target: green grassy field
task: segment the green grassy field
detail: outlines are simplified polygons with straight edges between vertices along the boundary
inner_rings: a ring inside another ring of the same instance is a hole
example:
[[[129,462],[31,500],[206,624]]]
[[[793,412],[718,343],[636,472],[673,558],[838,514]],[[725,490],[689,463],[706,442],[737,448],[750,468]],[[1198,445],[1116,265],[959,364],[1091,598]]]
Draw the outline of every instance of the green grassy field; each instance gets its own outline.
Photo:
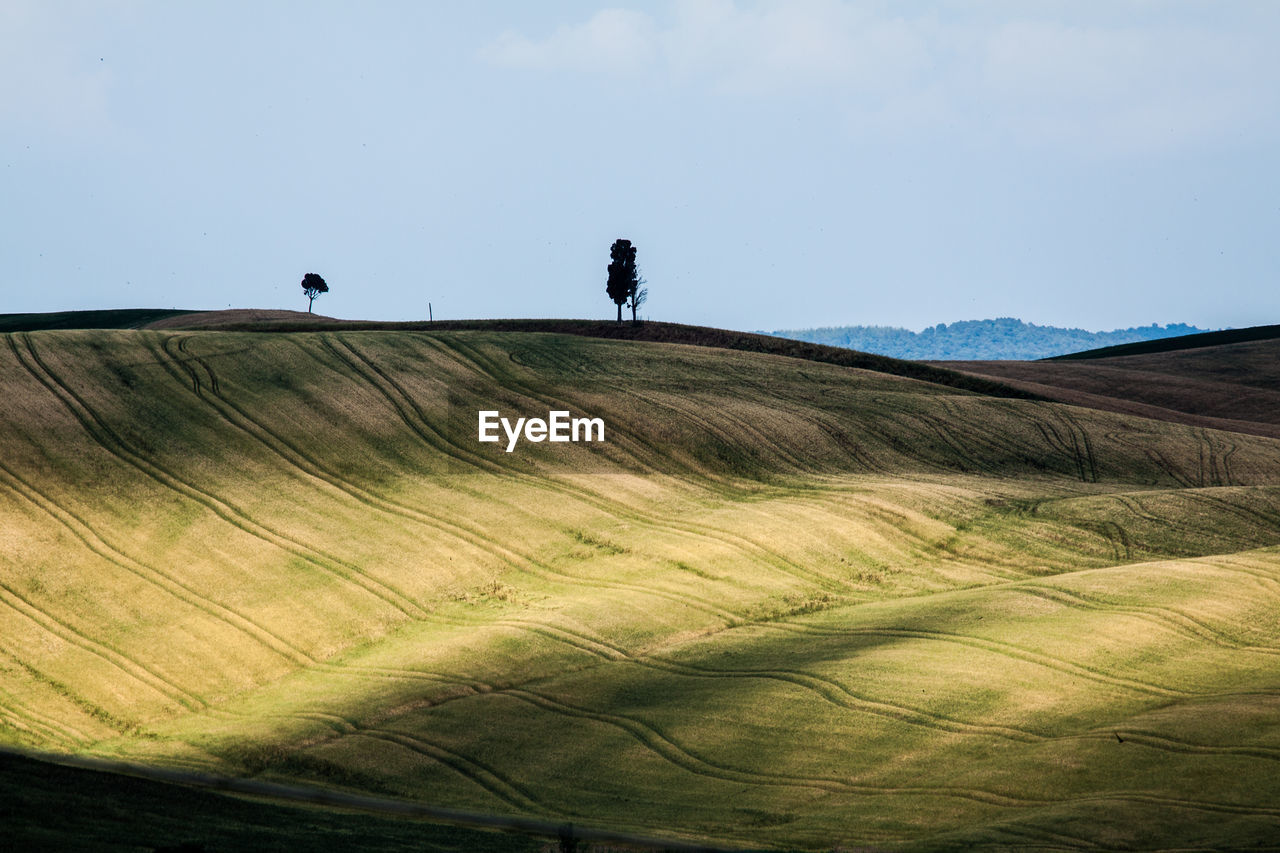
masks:
[[[451,808],[728,845],[780,849],[1024,847],[1234,848],[1271,842],[1280,826],[1280,441],[1031,400],[984,396],[956,387],[811,360],[693,346],[500,331],[331,331],[310,333],[65,331],[3,335],[0,367],[0,736],[14,744],[399,798]],[[477,409],[540,417],[554,407],[605,419],[604,445],[522,444],[513,454],[475,440]]]

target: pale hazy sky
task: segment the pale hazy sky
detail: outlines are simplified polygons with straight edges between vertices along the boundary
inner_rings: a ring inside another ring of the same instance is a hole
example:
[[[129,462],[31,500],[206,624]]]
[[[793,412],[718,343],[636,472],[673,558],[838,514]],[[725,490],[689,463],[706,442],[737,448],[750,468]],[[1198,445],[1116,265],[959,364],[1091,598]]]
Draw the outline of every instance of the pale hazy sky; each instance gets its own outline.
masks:
[[[331,284],[315,310],[344,318],[403,319],[466,317],[613,317],[604,289],[610,242],[624,236],[635,242],[652,318],[749,330],[866,323],[911,327],[998,316],[1097,329],[1177,320],[1210,327],[1280,323],[1280,1],[1268,0],[942,0],[911,2],[676,0],[669,2],[237,2],[0,0],[0,313],[122,307],[306,307],[299,280],[313,270]]]

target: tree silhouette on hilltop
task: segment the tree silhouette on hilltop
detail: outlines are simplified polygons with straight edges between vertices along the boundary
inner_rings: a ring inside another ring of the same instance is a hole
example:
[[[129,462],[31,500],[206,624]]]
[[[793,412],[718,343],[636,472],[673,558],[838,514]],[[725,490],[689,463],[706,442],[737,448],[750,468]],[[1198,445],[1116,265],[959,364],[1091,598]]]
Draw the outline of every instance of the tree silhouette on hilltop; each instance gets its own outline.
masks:
[[[328,292],[329,288],[327,284],[322,277],[314,273],[307,273],[302,280],[301,285],[305,295],[309,298],[308,313],[312,313],[312,305],[314,301],[320,294]]]
[[[622,305],[632,299],[633,321],[636,304],[635,298],[640,284],[636,264],[636,250],[629,240],[619,238],[613,244],[610,251],[611,261],[608,266],[607,295],[617,306],[617,322],[622,323]]]

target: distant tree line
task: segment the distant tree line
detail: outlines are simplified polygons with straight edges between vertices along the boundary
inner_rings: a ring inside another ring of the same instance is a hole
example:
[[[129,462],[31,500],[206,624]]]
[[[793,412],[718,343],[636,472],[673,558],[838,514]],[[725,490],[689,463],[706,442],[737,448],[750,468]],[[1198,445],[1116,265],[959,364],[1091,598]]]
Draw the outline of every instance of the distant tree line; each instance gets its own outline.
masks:
[[[1103,332],[1029,324],[1013,317],[941,324],[916,332],[903,328],[879,326],[849,326],[773,331],[772,335],[912,360],[965,360],[1038,359],[1106,346],[1198,333],[1206,330],[1185,324],[1153,325]]]

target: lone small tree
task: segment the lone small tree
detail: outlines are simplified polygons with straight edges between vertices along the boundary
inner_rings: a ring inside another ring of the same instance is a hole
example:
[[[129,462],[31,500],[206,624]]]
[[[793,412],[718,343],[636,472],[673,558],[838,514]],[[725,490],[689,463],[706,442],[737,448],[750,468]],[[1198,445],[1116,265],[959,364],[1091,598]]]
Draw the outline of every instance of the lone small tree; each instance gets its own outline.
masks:
[[[622,305],[632,298],[639,286],[638,272],[635,261],[636,250],[628,239],[617,239],[610,249],[611,262],[608,266],[607,293],[609,297],[617,306],[617,322],[622,323]]]
[[[329,288],[323,278],[317,274],[313,273],[306,273],[301,283],[304,294],[309,298],[308,312],[312,313],[312,305],[314,301],[320,294],[328,292]]]
[[[641,305],[647,300],[647,288],[643,287],[646,281],[642,278],[638,278],[632,285],[628,297],[628,304],[632,313],[633,324],[638,324],[637,309]]]

